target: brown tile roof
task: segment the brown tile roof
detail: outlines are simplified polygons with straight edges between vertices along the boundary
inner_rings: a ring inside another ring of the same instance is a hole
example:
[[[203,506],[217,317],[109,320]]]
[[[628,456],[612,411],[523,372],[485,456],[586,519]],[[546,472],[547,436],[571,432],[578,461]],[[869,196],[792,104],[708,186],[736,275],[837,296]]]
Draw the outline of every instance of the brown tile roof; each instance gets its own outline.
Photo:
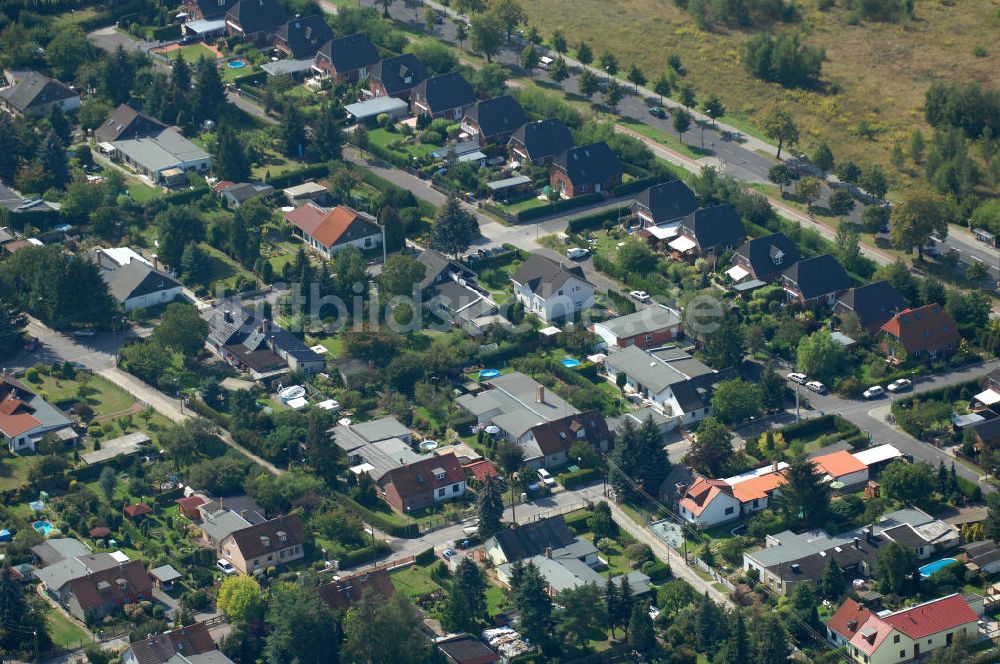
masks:
[[[439,488],[448,486],[464,480],[465,474],[457,457],[453,454],[442,454],[424,459],[389,471],[378,480],[378,484],[384,487],[390,484],[394,485],[399,496],[404,499],[421,495]]]
[[[154,511],[152,507],[144,503],[138,503],[136,504],[126,506],[123,511],[129,517],[134,519],[151,513]]]
[[[299,518],[295,513],[282,516],[233,532],[231,536],[245,559],[255,558],[267,552],[279,550],[305,543],[305,532]]]
[[[464,465],[463,468],[468,474],[478,481],[485,482],[487,477],[497,477],[499,474],[495,466],[491,461],[484,459],[480,459]]]
[[[103,526],[98,526],[91,529],[88,534],[92,538],[103,538],[108,536],[112,533],[109,527]]]
[[[612,438],[608,429],[606,421],[599,411],[591,410],[580,414],[572,415],[549,422],[539,424],[529,429],[543,454],[548,455],[556,454],[568,450],[577,440],[597,445]],[[584,432],[581,437],[580,431]]]
[[[721,480],[698,478],[686,491],[679,504],[697,518],[718,495],[723,493],[733,496],[733,488]]]
[[[937,304],[930,304],[914,309],[906,309],[887,321],[881,328],[884,332],[898,339],[908,353],[939,350],[951,344],[957,344],[961,338],[956,328],[955,320]]]
[[[70,591],[77,599],[81,607],[85,611],[104,605],[120,605],[131,596],[142,594],[145,599],[151,598],[152,583],[141,560],[132,560],[113,567],[78,578],[69,582]],[[123,590],[118,582],[123,579],[126,585]]]
[[[318,590],[322,601],[332,609],[347,609],[360,599],[364,593],[369,592],[383,600],[387,600],[395,594],[395,589],[387,570],[377,570],[333,581],[320,586]]]
[[[153,635],[146,639],[132,643],[130,648],[138,664],[164,664],[178,653],[187,657],[217,650],[217,647],[204,623],[200,622],[191,625],[160,634]]]
[[[349,208],[338,206],[327,214],[310,234],[316,241],[328,248],[338,244],[352,241],[377,234],[381,231],[375,223]]]
[[[827,627],[844,638],[849,641],[857,631],[867,620],[872,613],[857,602],[851,599],[847,599],[827,622]]]
[[[311,235],[323,220],[327,214],[325,210],[311,203],[307,203],[290,211],[285,214],[285,220],[303,232],[307,234]]]

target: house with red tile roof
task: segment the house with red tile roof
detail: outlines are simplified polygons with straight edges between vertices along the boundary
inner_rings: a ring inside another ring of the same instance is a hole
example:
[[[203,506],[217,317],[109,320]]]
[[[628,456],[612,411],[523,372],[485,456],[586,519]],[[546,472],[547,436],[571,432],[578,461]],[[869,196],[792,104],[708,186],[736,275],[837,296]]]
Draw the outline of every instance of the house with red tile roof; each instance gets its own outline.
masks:
[[[915,309],[907,309],[895,315],[883,324],[878,335],[879,345],[892,363],[901,364],[909,360],[931,359],[954,352],[958,348],[961,338],[953,319],[939,304],[929,304]]]
[[[381,476],[375,483],[379,494],[396,512],[407,513],[463,496],[466,489],[466,479],[465,472],[456,456],[449,453],[429,457],[391,469]]]
[[[347,246],[354,246],[364,250],[380,246],[382,240],[381,229],[374,218],[344,206],[338,206],[329,211],[310,202],[286,213],[285,220],[295,227],[295,234],[301,238],[305,244],[328,259],[337,251]]]
[[[827,639],[835,646],[846,646],[858,631],[860,627],[866,623],[872,612],[863,605],[848,597],[826,624]]]
[[[486,481],[487,477],[497,477],[499,473],[493,463],[487,459],[480,459],[478,460],[464,464],[463,467],[469,478],[481,483]]]
[[[113,613],[125,605],[152,599],[152,583],[141,560],[132,560],[70,580],[63,588],[59,599],[66,609],[75,617],[83,622],[93,622]]]
[[[840,637],[850,636],[846,648],[853,659],[864,664],[884,664],[916,661],[939,649],[949,646],[960,636],[976,641],[979,635],[977,622],[979,617],[960,594],[953,594],[881,616],[869,613],[864,621],[859,620],[863,612],[849,607],[842,615],[843,605],[830,621],[835,621],[835,633]],[[856,621],[857,627],[851,631],[852,621]]]
[[[123,511],[126,516],[133,521],[153,513],[153,508],[146,504],[139,502],[141,503],[132,504],[124,507]]]
[[[5,373],[0,373],[0,443],[5,444],[12,453],[33,452],[38,441],[48,434],[52,434],[67,442],[74,440],[77,436],[69,420],[60,411],[22,384]]]
[[[869,479],[868,466],[851,453],[845,450],[839,451],[813,458],[813,462],[830,482],[841,482],[844,487],[848,487],[862,484]]]
[[[740,514],[740,501],[734,496],[732,487],[723,480],[698,478],[692,485],[688,487],[678,503],[679,513],[686,520],[708,526],[738,518]]]

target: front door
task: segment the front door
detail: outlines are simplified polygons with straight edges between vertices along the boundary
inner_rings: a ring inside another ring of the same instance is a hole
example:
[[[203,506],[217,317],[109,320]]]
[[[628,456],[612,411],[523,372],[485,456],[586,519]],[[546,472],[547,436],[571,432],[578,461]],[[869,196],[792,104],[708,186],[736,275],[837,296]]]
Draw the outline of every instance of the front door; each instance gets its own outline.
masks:
[[[917,643],[914,646],[914,659],[918,659],[920,655],[920,645],[921,644]]]

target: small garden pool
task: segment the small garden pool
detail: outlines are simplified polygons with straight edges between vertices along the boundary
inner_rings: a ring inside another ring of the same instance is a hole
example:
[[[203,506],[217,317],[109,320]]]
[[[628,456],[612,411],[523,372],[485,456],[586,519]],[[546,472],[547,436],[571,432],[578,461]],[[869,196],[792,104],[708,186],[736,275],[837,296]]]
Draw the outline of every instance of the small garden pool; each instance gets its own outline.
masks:
[[[959,562],[954,558],[943,558],[928,564],[924,565],[919,568],[919,572],[922,578],[929,578],[935,573],[948,566],[957,562]]]
[[[47,537],[53,528],[53,524],[47,520],[40,520],[33,523],[32,526],[37,532],[46,537]]]
[[[242,59],[235,59],[228,62],[228,67],[232,69],[241,69],[246,67],[247,65],[246,61]]]
[[[578,360],[571,358],[564,358],[561,363],[565,367],[570,368],[574,368],[580,366],[581,362]]]
[[[494,378],[500,375],[500,371],[496,369],[485,369],[479,372],[479,379],[489,379]]]

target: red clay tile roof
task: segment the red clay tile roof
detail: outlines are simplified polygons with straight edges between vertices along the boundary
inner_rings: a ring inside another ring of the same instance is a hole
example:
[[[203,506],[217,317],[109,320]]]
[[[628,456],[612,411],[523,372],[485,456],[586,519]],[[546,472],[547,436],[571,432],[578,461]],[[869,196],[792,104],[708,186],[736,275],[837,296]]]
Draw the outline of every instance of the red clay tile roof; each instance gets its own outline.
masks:
[[[379,230],[376,224],[350,209],[339,205],[328,213],[310,235],[318,242],[329,248],[342,242],[348,242],[378,234]]]
[[[154,511],[152,507],[144,503],[137,503],[139,504],[127,505],[124,509],[125,514],[131,518],[135,518],[149,514]]]
[[[859,472],[866,470],[867,466],[851,454],[845,450],[841,450],[836,452],[814,458],[813,462],[825,473],[836,479],[852,473]]]
[[[867,621],[871,614],[869,610],[852,599],[847,599],[827,622],[827,627],[841,636],[846,640],[850,641],[859,628]]]
[[[915,309],[906,309],[887,321],[880,329],[900,341],[907,353],[913,353],[944,348],[950,344],[957,344],[961,339],[951,316],[938,304],[931,304]]]
[[[182,510],[184,509],[193,510],[201,505],[206,503],[206,499],[204,497],[196,495],[176,499],[174,502],[180,506]]]
[[[685,496],[678,502],[694,516],[698,517],[718,495],[723,493],[733,496],[733,489],[725,481],[703,478],[698,478],[685,492]]]
[[[89,532],[89,536],[92,538],[103,538],[109,536],[111,532],[110,528],[103,526],[98,526],[93,528]]]
[[[371,592],[375,597],[386,600],[393,596],[395,592],[395,588],[386,570],[377,570],[373,572],[358,574],[319,586],[318,591],[323,602],[333,609],[346,609],[361,599],[362,595],[367,592]]]
[[[70,591],[76,598],[84,611],[104,605],[121,605],[126,599],[142,594],[144,599],[151,599],[152,583],[141,560],[132,560],[115,567],[93,573],[69,582]],[[124,591],[119,584],[120,578],[126,581]]]
[[[285,220],[303,232],[307,234],[311,235],[323,220],[326,215],[324,210],[314,205],[307,203],[285,214]]]
[[[214,651],[217,647],[204,623],[201,622],[160,634],[153,635],[141,641],[134,642],[129,646],[139,664],[164,664],[179,653],[186,657]]]
[[[453,453],[434,456],[388,471],[378,481],[379,486],[385,487],[391,484],[395,486],[396,491],[402,499],[412,498],[462,481],[466,477],[457,457]],[[439,480],[434,471],[440,469],[444,475]]]
[[[31,394],[23,394],[17,383],[9,382],[1,382],[0,401],[0,431],[9,438],[14,438],[42,424],[33,414],[34,408],[22,398],[32,396]]]
[[[784,484],[786,480],[785,475],[783,471],[778,471],[765,474],[755,478],[746,480],[736,484],[732,487],[733,495],[742,503],[746,503],[756,499],[763,499],[768,497],[772,491]]]
[[[979,619],[960,594],[949,595],[884,617],[883,620],[911,638],[918,639],[969,623],[974,623]]]
[[[481,459],[463,466],[464,470],[476,480],[480,482],[485,482],[487,476],[496,477],[500,474],[490,460]]]

